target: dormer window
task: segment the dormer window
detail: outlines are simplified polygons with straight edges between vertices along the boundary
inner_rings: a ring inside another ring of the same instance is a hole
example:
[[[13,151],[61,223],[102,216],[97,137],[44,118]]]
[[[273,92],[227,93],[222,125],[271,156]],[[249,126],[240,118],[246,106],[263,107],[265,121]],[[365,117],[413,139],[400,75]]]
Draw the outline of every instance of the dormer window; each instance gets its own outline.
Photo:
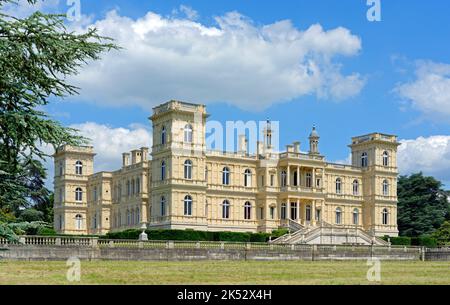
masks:
[[[386,151],[384,151],[383,156],[383,166],[388,167],[389,165],[389,153]]]
[[[76,175],[82,175],[83,173],[83,163],[81,161],[77,161],[75,165],[75,169]]]

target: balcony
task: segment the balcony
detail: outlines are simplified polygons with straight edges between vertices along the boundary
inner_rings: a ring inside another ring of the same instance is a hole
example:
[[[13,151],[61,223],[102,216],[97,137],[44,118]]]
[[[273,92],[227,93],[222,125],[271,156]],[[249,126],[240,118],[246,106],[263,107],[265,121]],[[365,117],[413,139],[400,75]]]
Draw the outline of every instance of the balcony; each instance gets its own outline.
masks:
[[[311,161],[324,161],[325,158],[323,156],[317,155],[313,155],[301,153],[291,152],[283,152],[285,153],[281,153],[279,156],[280,159],[295,159]]]

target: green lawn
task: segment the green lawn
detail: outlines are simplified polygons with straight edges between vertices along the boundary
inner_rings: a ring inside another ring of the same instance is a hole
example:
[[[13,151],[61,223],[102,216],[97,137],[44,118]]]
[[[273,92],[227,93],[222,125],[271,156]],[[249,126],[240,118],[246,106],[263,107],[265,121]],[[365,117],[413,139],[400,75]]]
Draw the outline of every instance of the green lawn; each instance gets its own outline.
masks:
[[[314,284],[374,284],[367,280],[366,275],[369,268],[364,261],[338,262],[291,262],[221,261],[175,262],[127,262],[97,261],[95,262],[81,262],[81,284],[218,284]],[[450,262],[381,262],[381,284],[450,284]],[[0,261],[0,284],[71,284],[66,279],[67,268],[65,262],[14,262]]]

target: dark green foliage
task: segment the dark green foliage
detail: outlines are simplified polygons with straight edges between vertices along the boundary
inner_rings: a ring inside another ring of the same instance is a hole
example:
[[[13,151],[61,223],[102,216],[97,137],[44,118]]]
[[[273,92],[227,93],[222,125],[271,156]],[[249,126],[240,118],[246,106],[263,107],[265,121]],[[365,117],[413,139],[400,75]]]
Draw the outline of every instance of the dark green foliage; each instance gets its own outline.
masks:
[[[414,237],[432,234],[436,230],[441,227],[445,220],[450,218],[450,206],[447,197],[447,193],[442,188],[442,183],[431,177],[424,177],[421,172],[410,176],[400,176],[398,183],[398,222],[400,234],[402,236]]]
[[[33,208],[32,208],[24,210],[20,213],[19,220],[22,221],[26,222],[43,221],[44,219],[44,213]]]
[[[289,230],[287,229],[277,229],[279,230],[274,230],[272,233],[272,238],[274,239],[280,237],[289,233]]]
[[[101,53],[117,47],[108,42],[109,38],[99,36],[96,29],[92,28],[81,34],[68,32],[64,24],[65,15],[49,15],[37,12],[26,18],[20,19],[4,15],[0,11],[0,209],[7,213],[18,213],[20,209],[43,204],[49,194],[44,186],[45,172],[41,162],[47,157],[42,145],[47,144],[56,148],[63,144],[78,145],[84,143],[85,139],[77,135],[77,131],[63,126],[58,122],[50,118],[43,110],[51,98],[60,99],[78,93],[78,88],[66,82],[71,76],[77,74],[79,69],[89,61],[98,59]],[[0,0],[0,8],[6,3],[15,3],[10,0]],[[29,0],[33,4],[35,0]]]
[[[391,245],[395,245],[410,246],[411,244],[411,238],[409,237],[394,237],[385,236],[381,239],[392,242],[391,243]]]
[[[439,245],[450,245],[450,221],[447,221],[442,224],[442,225],[438,230],[433,233],[432,237],[433,237],[437,240]]]
[[[434,238],[429,236],[423,236],[421,237],[412,237],[411,240],[411,245],[414,246],[421,246],[429,248],[433,248],[437,247],[438,243],[437,239]]]
[[[251,233],[229,232],[212,232],[188,230],[146,230],[149,240],[161,240],[184,241],[216,241],[239,242],[267,242],[272,234],[264,233]],[[139,235],[142,231],[134,229],[118,232],[108,232],[104,238],[111,239],[130,239],[134,240],[138,239]]]

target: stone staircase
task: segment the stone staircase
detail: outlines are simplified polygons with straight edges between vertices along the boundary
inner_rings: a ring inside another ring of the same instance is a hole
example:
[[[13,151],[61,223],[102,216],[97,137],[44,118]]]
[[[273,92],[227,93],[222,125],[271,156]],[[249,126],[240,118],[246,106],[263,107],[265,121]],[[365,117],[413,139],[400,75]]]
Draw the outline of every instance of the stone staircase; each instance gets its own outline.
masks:
[[[306,227],[292,221],[289,224],[290,233],[282,236],[270,242],[276,244],[330,244],[328,245],[339,244],[366,245],[388,245],[388,242],[374,236],[359,228],[356,228],[335,226],[325,222],[320,222],[319,226],[313,227]]]

